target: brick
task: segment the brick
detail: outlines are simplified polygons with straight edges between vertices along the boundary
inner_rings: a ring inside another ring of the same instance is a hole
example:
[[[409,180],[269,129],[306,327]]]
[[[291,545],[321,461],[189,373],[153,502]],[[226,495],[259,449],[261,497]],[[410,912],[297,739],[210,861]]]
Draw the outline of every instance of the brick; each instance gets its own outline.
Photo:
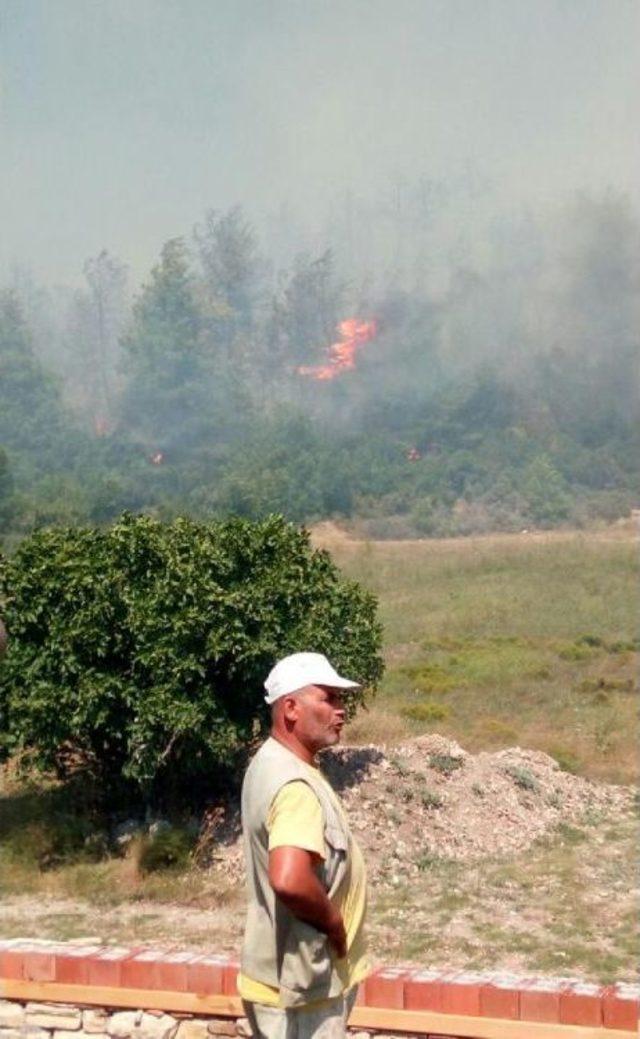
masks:
[[[404,983],[404,992],[405,1008],[413,1010],[428,1010],[438,1012],[442,1011],[443,978],[449,976],[438,971],[416,971],[409,974]]]
[[[219,957],[207,956],[195,957],[187,966],[188,991],[200,995],[215,995],[223,993],[223,978],[226,961]]]
[[[167,991],[182,992],[188,991],[189,987],[188,964],[196,958],[192,952],[176,952],[163,954],[158,960],[158,983],[160,988]]]
[[[602,1027],[602,999],[603,991],[601,987],[595,984],[582,982],[570,985],[560,995],[560,1023],[564,1024]]]
[[[366,1005],[365,988],[365,983],[363,979],[359,984],[357,990],[354,1006],[358,1007]]]
[[[227,960],[224,965],[223,970],[223,994],[234,996],[238,995],[237,983],[240,966],[239,962],[235,960]]]
[[[614,1029],[637,1030],[640,1016],[640,985],[619,983],[605,989],[602,997],[603,1023],[605,1028]]]
[[[58,949],[55,954],[55,979],[57,983],[74,984],[87,984],[89,979],[89,957],[93,956],[101,951],[101,946],[77,946]]]
[[[404,986],[405,980],[408,975],[408,971],[401,968],[388,968],[375,971],[368,976],[364,984],[365,1001],[367,1006],[394,1009],[404,1009]]]
[[[5,941],[0,944],[0,977],[13,980],[21,980],[23,977],[23,965],[22,954],[27,945],[24,941],[16,940],[11,941]]]
[[[567,987],[567,983],[562,981],[549,979],[539,979],[520,988],[520,1020],[550,1023],[558,1023],[560,1019],[560,994]]]
[[[159,950],[146,949],[122,961],[121,978],[121,985],[126,988],[151,989],[156,989],[160,988],[158,964],[162,954]]]
[[[486,984],[487,976],[477,972],[470,971],[454,973],[443,979],[442,990],[442,1012],[447,1013],[474,1016],[480,1016],[480,994],[482,987]]]
[[[125,961],[134,955],[136,951],[128,948],[113,946],[88,958],[88,983],[93,986],[117,987],[121,985],[122,966]]]
[[[493,977],[490,982],[482,987],[480,994],[480,1015],[487,1017],[511,1019],[520,1019],[520,989],[521,979],[514,975],[505,974]]]

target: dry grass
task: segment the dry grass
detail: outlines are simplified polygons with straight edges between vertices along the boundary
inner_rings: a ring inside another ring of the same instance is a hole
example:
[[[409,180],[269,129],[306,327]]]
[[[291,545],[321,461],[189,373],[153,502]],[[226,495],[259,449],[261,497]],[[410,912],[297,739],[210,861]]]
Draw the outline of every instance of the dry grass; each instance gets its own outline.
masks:
[[[517,744],[544,750],[587,776],[613,782],[633,782],[638,780],[638,713],[635,593],[639,565],[630,528],[592,534],[561,532],[534,536],[498,535],[458,540],[406,542],[355,542],[324,527],[316,540],[328,547],[345,573],[363,583],[378,595],[385,632],[386,673],[372,712],[360,716],[345,737],[352,742],[378,742],[386,725],[389,743],[399,734],[439,730],[474,750]],[[446,704],[447,711],[411,711],[413,704]]]

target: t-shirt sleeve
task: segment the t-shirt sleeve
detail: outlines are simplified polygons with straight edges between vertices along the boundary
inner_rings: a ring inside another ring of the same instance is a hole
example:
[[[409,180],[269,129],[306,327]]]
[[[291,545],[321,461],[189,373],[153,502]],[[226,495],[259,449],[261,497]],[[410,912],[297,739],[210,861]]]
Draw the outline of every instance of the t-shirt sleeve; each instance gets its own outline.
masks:
[[[320,802],[308,784],[300,780],[294,780],[281,787],[271,804],[266,823],[269,836],[269,850],[284,846],[298,847],[325,857],[323,818]]]

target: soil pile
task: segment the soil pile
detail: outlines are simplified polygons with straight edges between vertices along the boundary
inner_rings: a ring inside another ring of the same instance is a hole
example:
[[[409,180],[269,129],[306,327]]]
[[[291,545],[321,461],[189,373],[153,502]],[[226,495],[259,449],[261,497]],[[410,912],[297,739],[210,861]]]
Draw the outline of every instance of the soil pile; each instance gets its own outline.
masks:
[[[557,762],[544,753],[515,747],[495,752],[467,753],[458,743],[434,733],[388,748],[384,746],[339,747],[322,755],[322,769],[340,795],[353,830],[364,853],[370,880],[377,885],[394,885],[424,870],[435,858],[471,862],[494,856],[509,856],[523,850],[561,824],[574,825],[591,815],[612,819],[631,810],[635,791],[627,787],[598,784],[561,770]],[[229,871],[239,877],[242,872],[242,851],[237,837],[217,849]]]

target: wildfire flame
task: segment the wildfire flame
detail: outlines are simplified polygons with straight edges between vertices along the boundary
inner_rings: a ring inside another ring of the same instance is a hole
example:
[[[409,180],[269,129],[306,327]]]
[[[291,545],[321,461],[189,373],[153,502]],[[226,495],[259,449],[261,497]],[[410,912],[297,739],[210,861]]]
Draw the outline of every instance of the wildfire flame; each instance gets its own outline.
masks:
[[[327,349],[328,361],[325,365],[309,366],[301,366],[296,369],[298,374],[312,378],[318,381],[326,381],[331,380],[346,371],[353,370],[356,366],[355,360],[358,349],[374,338],[377,332],[377,326],[375,320],[363,321],[356,318],[350,318],[341,322],[338,326],[339,339]]]

